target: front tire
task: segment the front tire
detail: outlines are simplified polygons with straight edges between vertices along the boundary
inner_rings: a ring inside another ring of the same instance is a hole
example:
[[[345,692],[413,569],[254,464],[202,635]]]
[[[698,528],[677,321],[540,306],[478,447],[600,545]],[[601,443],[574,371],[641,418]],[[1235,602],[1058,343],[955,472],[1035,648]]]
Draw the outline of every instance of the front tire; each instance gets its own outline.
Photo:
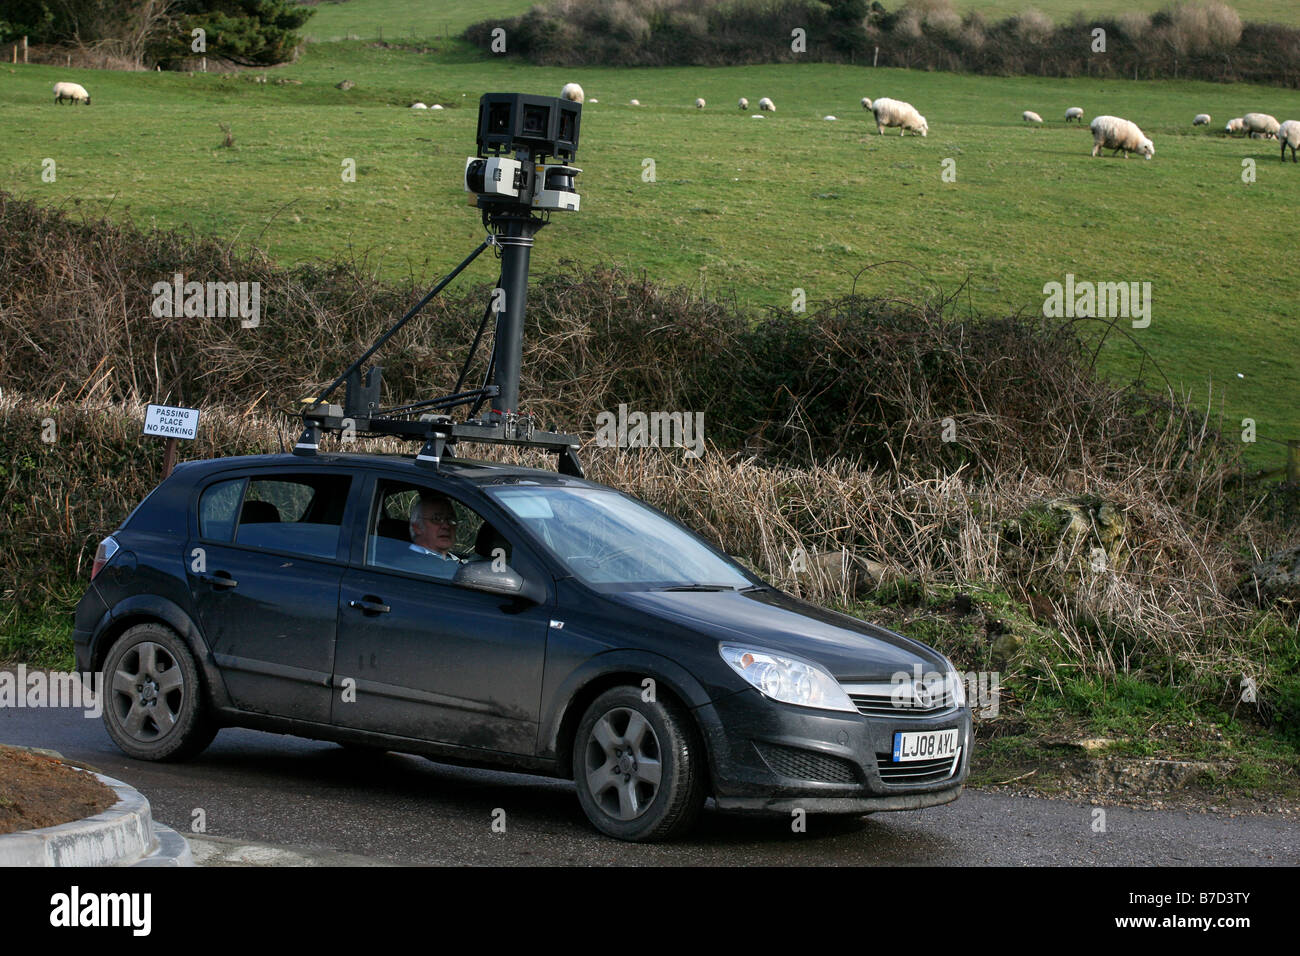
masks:
[[[573,757],[574,777],[579,799],[589,819],[603,834],[633,842],[667,841],[683,834],[694,824],[705,798],[705,757],[687,714],[673,701],[643,701],[641,689],[624,685],[604,692],[587,708],[575,735]]]
[[[201,680],[194,659],[184,641],[171,629],[159,623],[145,623],[128,628],[112,646],[104,663],[104,723],[109,734],[122,751],[136,759],[155,761],[181,760],[203,751],[213,739],[218,728],[206,710]]]

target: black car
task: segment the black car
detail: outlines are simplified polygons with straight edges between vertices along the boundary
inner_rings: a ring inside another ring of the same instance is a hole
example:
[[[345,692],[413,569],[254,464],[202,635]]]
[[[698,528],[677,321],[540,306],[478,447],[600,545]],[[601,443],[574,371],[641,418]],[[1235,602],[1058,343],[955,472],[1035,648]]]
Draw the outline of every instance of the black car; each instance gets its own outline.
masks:
[[[180,759],[200,752],[223,725],[245,727],[573,779],[583,808],[600,831],[627,840],[663,840],[685,832],[709,796],[721,810],[858,814],[938,805],[957,798],[970,763],[971,718],[960,679],[947,659],[922,643],[800,600],[768,585],[685,527],[629,495],[578,477],[493,463],[448,459],[433,473],[408,456],[322,454],[239,457],[183,463],[98,548],[89,589],[78,605],[74,635],[78,669],[106,674],[105,722],[115,742],[130,756],[150,760]],[[448,546],[417,544],[429,522]]]

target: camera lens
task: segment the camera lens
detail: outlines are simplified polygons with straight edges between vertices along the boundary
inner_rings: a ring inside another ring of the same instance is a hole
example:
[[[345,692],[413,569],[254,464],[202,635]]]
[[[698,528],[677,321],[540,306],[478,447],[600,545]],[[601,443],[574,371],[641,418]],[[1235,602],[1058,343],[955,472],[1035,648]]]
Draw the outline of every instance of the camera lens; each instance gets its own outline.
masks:
[[[549,108],[538,106],[525,106],[522,127],[522,133],[527,136],[545,137],[548,131],[549,115]]]
[[[574,181],[572,172],[561,169],[547,171],[545,188],[552,191],[574,192]]]
[[[485,192],[485,179],[486,161],[479,159],[467,165],[466,174],[466,186],[471,192],[481,193]]]
[[[489,107],[488,124],[488,132],[495,134],[509,134],[512,111],[510,103],[491,103]]]

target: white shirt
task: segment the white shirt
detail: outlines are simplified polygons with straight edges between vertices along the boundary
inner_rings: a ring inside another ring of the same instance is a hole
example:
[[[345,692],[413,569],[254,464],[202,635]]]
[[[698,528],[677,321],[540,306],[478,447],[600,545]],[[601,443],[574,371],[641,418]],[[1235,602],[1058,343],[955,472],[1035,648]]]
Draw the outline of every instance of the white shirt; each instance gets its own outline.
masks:
[[[410,544],[410,550],[426,555],[434,556],[447,561],[452,561],[456,563],[461,563],[460,559],[451,554],[444,554],[424,547],[415,543]]]

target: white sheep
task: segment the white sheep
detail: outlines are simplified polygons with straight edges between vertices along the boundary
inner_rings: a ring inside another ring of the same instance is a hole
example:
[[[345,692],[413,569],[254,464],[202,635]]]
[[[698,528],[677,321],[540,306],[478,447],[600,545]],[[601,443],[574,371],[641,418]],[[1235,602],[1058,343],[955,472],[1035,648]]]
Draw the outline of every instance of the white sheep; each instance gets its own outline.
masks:
[[[596,98],[595,97],[591,98],[589,102],[592,104],[596,104],[600,101]]]
[[[1225,133],[1230,135],[1245,132],[1245,124],[1243,118],[1238,117],[1230,120],[1225,127]]]
[[[440,104],[434,104],[429,107],[429,109],[434,110],[442,110],[445,108]]]
[[[585,95],[582,87],[575,82],[570,82],[565,84],[560,93],[560,98],[582,104],[584,101]]]
[[[1290,147],[1292,153],[1293,163],[1297,162],[1296,154],[1300,146],[1300,121],[1294,120],[1289,120],[1282,123],[1279,128],[1278,137],[1281,142],[1281,159],[1284,163],[1287,148]]]
[[[1252,138],[1259,136],[1276,139],[1280,126],[1279,120],[1268,114],[1251,112],[1243,116],[1244,127],[1250,134]]]
[[[641,106],[640,100],[634,98],[629,101],[629,105],[637,107]]]
[[[837,121],[837,117],[833,115],[826,115],[822,117],[824,121]]]
[[[738,108],[743,111],[749,110],[749,102],[747,98],[741,97],[738,102]]]
[[[1022,119],[1027,123],[1042,124],[1043,122],[1042,117],[1034,111],[1027,111],[1022,112]]]
[[[66,99],[72,103],[83,103],[90,106],[90,96],[84,87],[79,84],[70,82],[59,82],[54,84],[53,89],[56,104]]]
[[[1193,126],[1209,125],[1213,119],[1210,114],[1201,113],[1196,115],[1193,120]]]
[[[417,101],[411,105],[411,109],[423,110],[427,110],[429,108],[425,103]]]
[[[1084,116],[1084,110],[1079,107],[1071,107],[1066,110],[1065,116],[1065,120],[1068,124],[1073,119],[1081,124]]]
[[[928,136],[928,125],[925,118],[909,103],[881,97],[873,102],[872,110],[878,127],[878,132],[882,135],[886,127],[900,127],[900,137],[910,130],[917,132],[923,137]]]
[[[695,108],[699,109],[703,109],[706,105],[706,101],[702,98],[697,98],[695,101]]]
[[[861,99],[861,104],[864,110],[872,110],[872,100],[866,96]]]
[[[767,97],[762,97],[759,102],[759,107],[760,111],[775,112],[775,106],[772,100]]]
[[[1117,155],[1121,150],[1127,160],[1129,152],[1136,152],[1151,160],[1154,154],[1154,147],[1150,139],[1145,136],[1137,125],[1127,120],[1115,116],[1103,115],[1093,119],[1090,125],[1094,138],[1092,156],[1097,157],[1103,148],[1113,149]]]

